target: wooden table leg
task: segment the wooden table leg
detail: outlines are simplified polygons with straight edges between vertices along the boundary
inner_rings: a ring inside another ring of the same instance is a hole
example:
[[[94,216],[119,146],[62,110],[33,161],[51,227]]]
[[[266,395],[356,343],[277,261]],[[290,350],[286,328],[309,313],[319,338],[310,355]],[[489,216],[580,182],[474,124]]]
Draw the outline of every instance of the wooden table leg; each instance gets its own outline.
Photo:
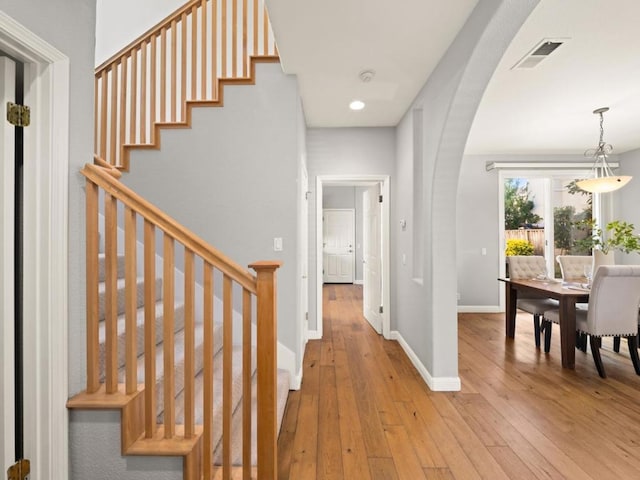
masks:
[[[576,317],[576,297],[567,296],[560,299],[560,309],[559,313],[561,344],[561,350],[562,364],[563,368],[575,369],[575,357]]]
[[[506,303],[505,322],[505,330],[507,338],[514,338],[515,334],[516,308],[517,302],[517,289],[513,288],[509,282],[505,282]]]

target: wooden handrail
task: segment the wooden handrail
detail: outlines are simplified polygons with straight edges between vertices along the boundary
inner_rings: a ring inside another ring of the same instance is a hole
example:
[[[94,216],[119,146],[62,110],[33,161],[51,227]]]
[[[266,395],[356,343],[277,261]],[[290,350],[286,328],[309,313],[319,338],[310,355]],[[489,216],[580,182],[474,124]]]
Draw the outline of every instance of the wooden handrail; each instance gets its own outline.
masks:
[[[158,35],[161,30],[171,25],[172,22],[177,20],[185,13],[192,9],[192,7],[196,6],[201,3],[201,0],[190,0],[189,2],[176,10],[159,23],[149,29],[98,66],[95,71],[96,78],[100,75],[102,71],[106,69],[119,60],[134,48],[139,46],[155,35]]]
[[[97,155],[94,155],[94,164],[101,168],[105,169],[108,174],[117,179],[121,178],[122,172],[101,158]]]
[[[252,293],[256,295],[256,277],[195,234],[179,224],[172,218],[144,199],[99,167],[91,164],[86,164],[81,172],[85,177],[98,186],[111,196],[120,200],[132,210],[141,215],[149,222],[186,247],[222,272],[228,275],[241,285]]]

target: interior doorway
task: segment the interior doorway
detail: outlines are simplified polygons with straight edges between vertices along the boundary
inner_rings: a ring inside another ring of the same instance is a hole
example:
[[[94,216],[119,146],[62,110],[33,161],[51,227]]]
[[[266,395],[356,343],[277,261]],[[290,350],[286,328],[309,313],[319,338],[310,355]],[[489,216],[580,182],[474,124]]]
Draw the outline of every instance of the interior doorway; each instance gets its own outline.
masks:
[[[390,256],[389,247],[389,217],[390,213],[389,180],[388,175],[321,175],[316,178],[316,282],[316,327],[315,338],[322,338],[322,325],[323,311],[322,304],[324,279],[323,274],[323,211],[324,207],[323,198],[324,187],[340,186],[364,187],[363,192],[373,187],[375,194],[369,193],[370,197],[377,205],[376,226],[371,227],[371,232],[378,232],[373,239],[378,247],[380,253],[375,255],[379,262],[379,267],[375,267],[368,277],[363,275],[363,289],[370,303],[375,304],[376,317],[371,322],[373,327],[387,339],[390,335],[390,288],[389,281],[390,275],[389,260]],[[368,308],[363,300],[363,312]]]

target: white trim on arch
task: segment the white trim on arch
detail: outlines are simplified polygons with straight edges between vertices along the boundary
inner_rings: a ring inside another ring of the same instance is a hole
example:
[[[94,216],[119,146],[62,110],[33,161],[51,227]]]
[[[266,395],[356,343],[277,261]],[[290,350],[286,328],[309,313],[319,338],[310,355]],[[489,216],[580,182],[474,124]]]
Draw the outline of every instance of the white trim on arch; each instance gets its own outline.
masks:
[[[316,330],[309,333],[309,339],[322,338],[323,332],[322,320],[323,316],[322,293],[323,284],[322,265],[322,236],[323,186],[367,186],[377,183],[381,184],[381,193],[384,199],[382,209],[382,272],[383,294],[382,334],[385,339],[390,339],[390,230],[390,180],[388,175],[317,175],[316,180]]]
[[[69,59],[63,54],[0,10],[0,49],[25,64],[25,101],[32,109],[31,125],[25,130],[24,143],[25,155],[24,178],[24,228],[25,252],[30,252],[24,259],[24,283],[29,286],[24,293],[24,327],[25,351],[31,353],[25,357],[25,407],[30,412],[25,417],[25,455],[31,459],[31,474],[33,478],[68,478],[68,417],[65,404],[68,396],[67,324],[68,248],[69,84]]]

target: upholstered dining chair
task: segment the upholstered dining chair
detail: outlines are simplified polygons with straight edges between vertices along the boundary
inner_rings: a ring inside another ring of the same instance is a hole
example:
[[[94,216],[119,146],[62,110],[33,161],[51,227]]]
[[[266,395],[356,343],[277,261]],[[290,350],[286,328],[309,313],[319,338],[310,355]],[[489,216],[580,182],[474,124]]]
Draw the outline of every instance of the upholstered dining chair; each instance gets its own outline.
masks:
[[[558,255],[556,259],[560,267],[563,280],[568,281],[582,279],[585,277],[585,267],[588,267],[592,272],[593,268],[593,257],[584,255]],[[587,345],[587,337],[583,334],[577,334],[577,339],[576,344],[579,349],[586,353]],[[545,351],[548,351],[550,347],[551,331],[551,323],[545,323],[545,327],[550,327],[544,331],[545,335]],[[589,305],[585,304],[577,304],[578,308],[586,309]],[[619,338],[617,340],[619,346]]]
[[[540,256],[509,256],[507,259],[509,266],[509,277],[514,280],[523,279],[535,279],[541,276],[546,277],[547,273],[546,263],[544,257]],[[544,312],[549,309],[558,308],[558,302],[552,299],[530,295],[523,299],[519,294],[517,301],[517,308],[532,314],[534,323],[534,335],[536,348],[540,348],[540,336],[543,331],[546,324],[542,321]]]
[[[593,279],[588,306],[588,310],[576,309],[576,331],[589,335],[590,344],[595,364],[600,377],[605,378],[606,374],[600,353],[601,341],[602,336],[626,337],[631,357],[636,374],[640,375],[640,360],[638,354],[638,308],[640,304],[640,265],[603,265],[598,268]],[[545,321],[559,322],[559,312],[557,308],[544,313]]]
[[[593,256],[571,255],[558,255],[556,259],[560,267],[563,280],[579,279],[585,277],[584,271],[586,265],[588,268],[593,266]]]

